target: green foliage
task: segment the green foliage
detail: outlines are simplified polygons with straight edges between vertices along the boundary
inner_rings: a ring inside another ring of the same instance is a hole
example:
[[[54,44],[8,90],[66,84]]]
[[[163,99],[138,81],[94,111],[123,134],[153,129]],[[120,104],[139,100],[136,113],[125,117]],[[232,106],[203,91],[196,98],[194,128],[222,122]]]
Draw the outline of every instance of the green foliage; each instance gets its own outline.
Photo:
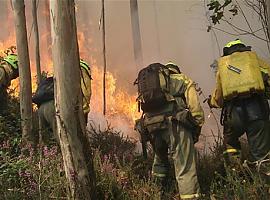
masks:
[[[132,164],[127,164],[121,165],[116,157],[114,163],[111,162],[109,157],[103,155],[98,151],[96,151],[94,160],[97,177],[97,183],[98,199],[117,199],[122,200],[137,199],[157,199],[158,197],[159,188],[153,184],[150,179],[141,179],[138,175],[133,172]],[[119,163],[116,167],[115,163]]]
[[[262,178],[255,171],[253,172],[249,169],[243,169],[240,171],[228,168],[226,168],[226,177],[220,175],[220,174],[216,173],[215,178],[211,186],[211,192],[216,199],[239,199],[255,200],[259,199],[264,200],[268,200],[270,197],[269,192],[268,194],[269,185],[266,185]]]
[[[65,187],[66,183],[62,167],[62,160],[61,156],[58,152],[57,147],[49,148],[45,146],[41,148],[41,150],[38,154],[34,154],[33,150],[29,145],[28,149],[30,154],[26,156],[22,155],[12,159],[8,156],[2,157],[3,159],[0,163],[0,183],[3,187],[0,187],[0,193],[4,195],[4,199],[35,199],[42,198],[40,199],[60,198],[66,196],[66,191]]]
[[[212,11],[212,12],[210,17],[214,25],[221,22],[219,21],[224,17],[224,13],[225,9],[229,7],[230,5],[230,9],[228,9],[228,13],[229,12],[234,16],[238,14],[238,6],[231,1],[233,0],[225,0],[221,1],[217,0],[213,0],[208,4],[207,5],[209,10]],[[223,3],[220,3],[221,2]]]
[[[198,167],[197,165],[198,173],[198,177],[201,188],[201,192],[209,197],[210,193],[210,189],[211,185],[214,180],[217,173],[224,176],[225,175],[225,171],[222,157],[223,147],[220,143],[216,143],[216,146],[211,149],[211,153],[199,153],[198,158]]]
[[[19,153],[19,146],[21,139],[20,113],[19,102],[18,98],[14,96],[12,91],[11,90],[8,96],[7,107],[7,108],[3,110],[0,114],[0,156],[3,154],[11,153],[13,155],[18,155]],[[6,151],[6,149],[8,149],[11,148],[11,151]]]

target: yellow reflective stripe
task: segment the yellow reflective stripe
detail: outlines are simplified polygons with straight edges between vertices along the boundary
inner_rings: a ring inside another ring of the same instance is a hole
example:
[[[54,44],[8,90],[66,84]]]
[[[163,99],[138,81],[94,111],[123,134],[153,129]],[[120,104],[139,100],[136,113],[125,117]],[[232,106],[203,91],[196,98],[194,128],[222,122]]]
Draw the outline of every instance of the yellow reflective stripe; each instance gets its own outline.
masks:
[[[232,153],[238,153],[239,151],[239,150],[232,148],[228,149],[223,152],[223,154]]]
[[[80,66],[86,70],[89,70],[89,66],[84,63],[80,63]]]
[[[80,60],[80,66],[88,71],[90,68],[88,64],[89,63],[84,62],[86,61]]]
[[[227,43],[225,47],[230,47],[237,44],[244,44],[240,41],[242,40],[237,39],[239,40],[232,41],[228,43]]]
[[[166,174],[164,174],[152,172],[152,175],[158,177],[166,177]]]
[[[178,66],[176,64],[170,61],[166,64],[166,66],[169,65],[173,65]]]
[[[192,114],[193,116],[198,115],[203,115],[204,113],[199,111],[197,112],[192,112]]]
[[[199,196],[199,194],[197,193],[195,194],[182,195],[180,194],[181,199],[187,199],[194,198],[198,198]]]

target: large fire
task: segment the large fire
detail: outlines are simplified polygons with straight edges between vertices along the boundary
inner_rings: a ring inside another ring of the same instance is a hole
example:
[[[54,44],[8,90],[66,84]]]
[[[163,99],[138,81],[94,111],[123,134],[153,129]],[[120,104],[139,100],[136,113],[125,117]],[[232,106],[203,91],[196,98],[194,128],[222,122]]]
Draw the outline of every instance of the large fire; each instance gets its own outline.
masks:
[[[136,96],[128,94],[128,92],[121,88],[117,87],[117,81],[112,74],[108,72],[106,82],[106,99],[107,103],[106,108],[106,112],[108,123],[111,123],[112,126],[122,130],[129,131],[126,129],[133,129],[134,120],[140,117],[140,113],[138,113],[138,107],[136,101]],[[102,113],[103,109],[102,89],[102,85],[103,71],[99,68],[93,65],[92,70],[93,81],[92,88],[93,93],[91,100],[91,113]]]
[[[103,72],[102,66],[97,66],[96,61],[90,54],[89,46],[82,45],[91,43],[90,39],[86,40],[83,32],[78,32],[78,41],[80,49],[80,53],[81,57],[89,63],[91,67],[92,79],[93,77],[92,86],[91,111],[89,116],[89,120],[94,122],[94,124],[105,128],[109,123],[113,127],[121,131],[125,134],[136,138],[133,128],[134,122],[135,119],[140,117],[140,113],[138,112],[136,100],[136,95],[131,95],[123,88],[119,88],[117,85],[117,80],[111,72],[107,72],[106,85],[106,117],[103,116]],[[7,39],[0,43],[0,56],[4,56],[6,49],[15,44],[15,35],[10,35]],[[42,55],[43,59],[41,65],[43,70],[52,74],[52,62],[48,55]],[[36,72],[34,62],[34,58],[31,57],[30,62],[31,62],[32,80],[32,91],[34,92],[37,86],[36,81]],[[19,80],[17,79],[12,81],[10,88],[15,91],[14,95],[19,95]]]

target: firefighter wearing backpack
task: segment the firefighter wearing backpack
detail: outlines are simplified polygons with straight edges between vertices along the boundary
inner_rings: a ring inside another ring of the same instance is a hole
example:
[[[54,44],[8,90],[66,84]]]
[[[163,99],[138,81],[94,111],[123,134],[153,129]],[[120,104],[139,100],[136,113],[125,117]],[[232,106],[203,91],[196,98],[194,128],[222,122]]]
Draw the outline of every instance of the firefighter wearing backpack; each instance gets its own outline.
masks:
[[[16,79],[19,75],[18,64],[18,60],[17,55],[13,54],[9,54],[0,61],[0,102],[0,112],[1,112],[5,109],[7,101],[7,89],[10,85],[11,84],[11,80]]]
[[[269,65],[258,57],[254,51],[251,51],[251,47],[245,45],[238,39],[228,43],[223,49],[223,55],[218,61],[218,69],[216,77],[216,87],[208,103],[211,107],[222,108],[222,117],[221,121],[224,127],[224,142],[226,146],[226,150],[224,152],[225,164],[233,168],[240,163],[240,152],[241,148],[239,139],[245,132],[247,136],[250,152],[249,162],[262,163],[269,156],[270,146],[270,136],[269,107],[267,100],[269,97]]]
[[[58,139],[56,132],[56,122],[55,113],[54,94],[53,79],[54,78],[50,77],[42,81],[37,89],[36,93],[33,97],[33,102],[37,104],[39,108],[38,110],[38,114],[40,117],[42,126],[45,128],[48,127],[52,130],[53,133],[55,138]],[[91,74],[89,65],[84,61],[80,59],[81,75],[81,86],[83,98],[83,110],[85,117],[85,121],[87,124],[88,113],[90,112],[90,108],[91,88]]]
[[[177,65],[169,63],[165,66],[159,63],[154,63],[140,71],[137,80],[139,97],[138,101],[143,113],[141,120],[141,124],[147,133],[155,153],[154,162],[152,166],[152,174],[157,183],[161,186],[161,199],[166,199],[164,192],[168,184],[168,177],[170,168],[169,159],[169,155],[173,157],[176,178],[179,187],[180,199],[195,199],[199,197],[200,189],[197,177],[196,168],[196,155],[194,145],[197,141],[204,121],[204,114],[197,95],[194,82],[180,71]]]

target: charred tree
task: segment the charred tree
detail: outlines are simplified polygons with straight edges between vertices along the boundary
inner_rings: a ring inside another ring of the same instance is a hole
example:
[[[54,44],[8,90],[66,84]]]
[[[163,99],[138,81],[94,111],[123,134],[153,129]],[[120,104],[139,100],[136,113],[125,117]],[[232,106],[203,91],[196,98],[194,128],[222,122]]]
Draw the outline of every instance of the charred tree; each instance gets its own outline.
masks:
[[[31,76],[29,56],[27,35],[24,0],[13,0],[12,3],[13,3],[14,19],[15,23],[16,39],[18,56],[19,64],[19,70],[20,92],[20,108],[21,116],[22,134],[23,144],[30,142],[34,142],[34,138],[32,134],[32,95],[31,80]]]
[[[56,112],[57,130],[64,163],[65,172],[69,185],[69,195],[70,199],[96,199],[95,184],[95,175],[93,165],[92,155],[86,134],[85,125],[82,107],[82,94],[80,86],[80,77],[79,54],[77,38],[75,15],[75,7],[74,0],[56,1],[52,0],[50,4],[52,39],[52,47],[53,61],[55,76],[55,98]]]
[[[36,62],[37,78],[37,83],[39,83],[40,82],[42,77],[40,63],[40,55],[39,38],[39,31],[38,27],[37,12],[37,4],[36,0],[32,0],[32,10],[33,24],[33,28],[35,39],[35,58]]]
[[[137,0],[130,0],[130,8],[131,18],[132,34],[133,38],[134,54],[135,59],[137,67],[137,68],[142,66],[143,64],[142,46],[140,29],[139,18],[138,9],[138,5]]]

